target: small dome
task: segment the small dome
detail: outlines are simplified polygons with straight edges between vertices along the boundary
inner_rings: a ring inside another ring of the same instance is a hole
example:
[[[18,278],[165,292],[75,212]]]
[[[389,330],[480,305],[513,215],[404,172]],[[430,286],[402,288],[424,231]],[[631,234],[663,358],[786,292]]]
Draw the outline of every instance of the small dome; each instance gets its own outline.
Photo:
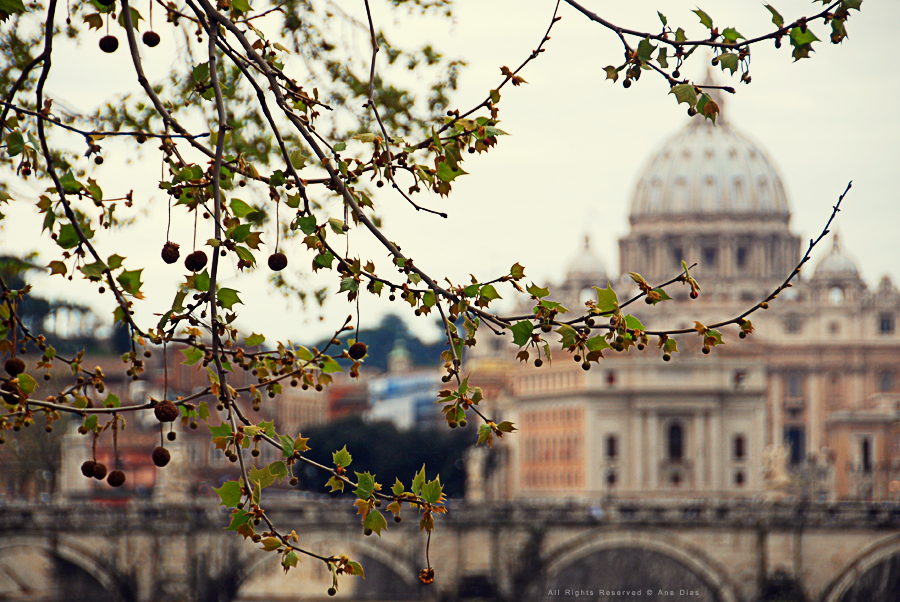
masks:
[[[606,272],[601,260],[591,249],[589,236],[585,234],[584,241],[584,246],[573,259],[569,262],[567,270],[567,280],[583,280],[588,279],[600,282],[606,280]]]
[[[858,270],[855,263],[843,250],[840,244],[838,233],[833,234],[833,246],[829,255],[819,261],[814,272],[814,278],[823,278],[839,276],[849,276],[858,277]]]
[[[717,126],[699,114],[679,133],[669,140],[651,160],[637,183],[631,206],[631,223],[645,218],[691,217],[721,215],[758,216],[789,218],[789,208],[781,177],[766,154],[745,136],[737,131],[720,115]]]

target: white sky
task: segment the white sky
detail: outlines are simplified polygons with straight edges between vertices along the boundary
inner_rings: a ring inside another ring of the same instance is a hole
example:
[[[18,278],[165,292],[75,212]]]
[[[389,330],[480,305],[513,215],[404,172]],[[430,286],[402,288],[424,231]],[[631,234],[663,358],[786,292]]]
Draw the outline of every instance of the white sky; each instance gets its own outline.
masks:
[[[627,233],[630,198],[639,173],[650,156],[688,121],[683,104],[678,107],[662,79],[649,73],[628,90],[604,80],[603,67],[620,61],[621,49],[616,37],[565,5],[544,54],[522,73],[528,85],[504,87],[500,108],[501,128],[512,134],[487,155],[468,158],[463,167],[471,174],[457,179],[450,199],[419,197],[425,205],[449,212],[449,220],[416,212],[384,188],[377,198],[387,234],[428,273],[462,282],[472,273],[485,280],[502,274],[516,261],[525,265],[529,279],[558,282],[587,232],[609,272],[618,273],[617,240]],[[829,28],[818,22],[811,27],[821,39],[812,58],[793,64],[787,39],[779,52],[770,41],[753,47],[752,85],[732,81],[739,94],[727,97],[728,120],[767,151],[783,176],[793,214],[792,229],[806,240],[819,232],[839,194],[851,178],[855,184],[837,223],[844,243],[871,287],[883,275],[900,276],[896,256],[900,211],[894,166],[900,158],[900,121],[895,103],[900,94],[900,70],[890,58],[894,24],[900,21],[900,2],[869,2],[847,22],[850,38],[837,48],[828,42]],[[390,12],[387,2],[372,0],[374,19],[392,41],[407,47],[430,42],[447,55],[468,61],[455,102],[462,111],[479,102],[500,80],[500,66],[517,67],[540,40],[555,4],[549,0],[498,0],[458,3],[453,23]],[[182,272],[158,259],[165,236],[165,198],[152,182],[159,172],[158,157],[125,162],[128,144],[104,141],[105,165],[90,169],[110,197],[134,188],[136,200],[145,207],[136,226],[99,243],[101,253],[127,255],[129,268],[143,267],[148,300],[137,302],[137,316],[145,321],[169,308]],[[265,268],[256,276],[238,278],[229,264],[224,285],[239,289],[244,303],[238,324],[247,331],[265,332],[268,337],[310,341],[331,331],[351,308],[338,297],[323,311],[302,312],[270,291],[264,283]],[[55,56],[48,92],[85,111],[106,94],[138,92],[126,52],[104,55],[97,48],[91,34],[80,49]],[[625,27],[657,31],[657,8],[695,39],[706,32],[692,12],[695,2],[617,3],[584,0],[584,5]],[[8,218],[0,222],[0,254],[40,251],[43,264],[58,258],[48,241],[37,241],[42,221],[30,202],[0,209]],[[771,29],[770,15],[761,4],[704,0],[701,6],[720,27],[734,26],[749,39]],[[91,305],[104,317],[114,309],[112,296],[97,297],[94,285],[57,277],[36,278],[43,295],[63,297]],[[149,79],[162,79],[175,47],[164,36],[162,45],[146,56]],[[389,276],[387,257],[362,230],[351,231],[350,247],[371,253],[382,274]],[[362,295],[363,327],[374,324],[381,313],[403,307]],[[820,10],[821,4],[780,0],[774,4],[787,20]],[[180,212],[181,225],[173,225],[172,240],[190,247],[190,225]],[[698,51],[683,72],[700,79],[709,61]],[[37,192],[28,184],[12,181],[10,190],[23,200],[36,199]],[[289,253],[291,268],[308,266],[312,257],[295,246]],[[363,2],[339,1],[344,10],[364,19]],[[415,321],[416,330],[428,336],[436,334],[432,319]]]

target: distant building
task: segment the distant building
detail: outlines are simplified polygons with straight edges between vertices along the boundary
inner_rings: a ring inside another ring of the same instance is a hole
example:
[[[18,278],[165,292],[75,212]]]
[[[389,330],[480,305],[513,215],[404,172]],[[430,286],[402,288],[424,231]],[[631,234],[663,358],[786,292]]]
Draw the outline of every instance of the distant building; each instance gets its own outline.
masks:
[[[493,475],[504,483],[496,495],[514,497],[750,497],[764,495],[763,456],[769,446],[784,446],[792,482],[784,494],[819,499],[887,499],[900,488],[900,333],[897,328],[900,294],[887,276],[871,291],[835,233],[828,242],[831,251],[773,302],[771,309],[750,315],[757,332],[740,342],[736,325],[723,328],[726,345],[701,355],[699,336],[678,337],[680,351],[664,363],[653,339],[647,351],[624,353],[606,350],[604,360],[587,372],[565,352],[555,353],[551,365],[514,367],[502,410],[522,431],[509,439],[510,454]],[[790,210],[780,175],[764,151],[731,125],[723,113],[716,126],[697,116],[653,156],[638,181],[631,204],[631,232],[619,241],[621,276],[616,287],[622,302],[638,292],[626,271],[638,272],[655,285],[679,275],[682,261],[700,264],[691,271],[703,288],[698,300],[690,300],[688,287],[677,283],[667,288],[675,299],[651,307],[640,301],[626,310],[654,328],[693,328],[695,319],[707,324],[739,315],[780,285],[802,257],[802,240],[789,229]],[[551,298],[578,312],[610,279],[586,238],[583,248],[570,263],[564,281],[551,289]],[[484,332],[473,356],[495,363],[513,355],[509,344]]]
[[[402,339],[398,339],[390,355],[389,362],[389,373],[370,379],[368,386],[369,408],[364,415],[368,421],[391,421],[400,429],[432,427],[445,423],[436,402],[438,390],[444,388],[440,378],[444,373],[436,367],[431,369],[411,370],[412,363]]]

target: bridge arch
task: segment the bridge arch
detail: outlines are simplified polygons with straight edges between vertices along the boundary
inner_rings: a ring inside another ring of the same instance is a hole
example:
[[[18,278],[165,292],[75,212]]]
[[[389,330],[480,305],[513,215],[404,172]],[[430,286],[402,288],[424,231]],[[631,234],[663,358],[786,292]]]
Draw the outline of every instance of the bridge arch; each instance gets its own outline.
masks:
[[[545,575],[548,581],[561,575],[565,569],[593,555],[616,550],[633,550],[659,556],[678,565],[684,570],[693,575],[706,586],[716,602],[738,602],[739,598],[735,587],[727,577],[727,571],[712,560],[701,551],[689,543],[668,532],[657,530],[596,530],[585,534],[550,551],[544,557]]]
[[[360,538],[358,531],[354,529],[347,537],[335,537],[334,533],[304,538],[304,548],[325,555],[343,551],[354,560],[361,562],[366,573],[366,582],[350,576],[341,576],[340,583],[343,592],[345,587],[351,592],[358,584],[364,593],[372,589],[372,576],[378,580],[400,578],[399,589],[408,593],[414,591],[416,600],[436,600],[434,588],[423,587],[418,578],[420,567],[416,561],[409,556],[409,547],[395,545],[385,539],[372,541]],[[252,587],[254,580],[262,578],[271,571],[280,572],[280,559],[274,554],[262,554],[253,549],[238,572],[236,583],[236,597],[239,601],[247,592],[241,592],[241,588]],[[320,561],[303,555],[300,565],[290,572],[312,572],[328,578],[327,584],[315,591],[310,591],[307,595],[323,595],[331,581]],[[383,567],[389,574],[378,575],[377,570]]]
[[[900,559],[900,534],[895,534],[883,538],[866,547],[857,556],[842,567],[837,576],[824,591],[821,597],[821,602],[843,602],[846,596],[856,584],[860,583],[863,577],[882,563],[889,562],[893,559]]]
[[[64,535],[56,534],[51,535],[31,534],[11,535],[6,532],[0,542],[0,559],[5,551],[17,549],[36,549],[50,557],[64,561],[78,568],[95,580],[107,592],[115,599],[124,602],[132,602],[135,598],[135,594],[121,574],[101,560],[81,540]]]

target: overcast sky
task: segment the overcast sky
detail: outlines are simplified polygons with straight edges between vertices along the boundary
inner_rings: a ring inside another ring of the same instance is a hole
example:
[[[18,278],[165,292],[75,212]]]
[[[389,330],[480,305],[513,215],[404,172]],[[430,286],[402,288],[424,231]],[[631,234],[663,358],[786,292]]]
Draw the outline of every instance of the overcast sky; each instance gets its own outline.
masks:
[[[377,196],[387,234],[427,272],[461,282],[471,273],[485,280],[504,273],[517,261],[526,266],[526,275],[540,282],[558,282],[587,233],[609,272],[618,273],[617,240],[628,232],[628,211],[635,183],[649,158],[688,121],[683,105],[678,106],[662,80],[648,73],[628,91],[606,80],[602,67],[618,63],[622,51],[616,37],[564,4],[545,53],[522,73],[528,85],[504,88],[500,107],[501,128],[512,134],[487,155],[468,158],[463,167],[471,174],[457,179],[450,199],[420,197],[426,205],[449,212],[449,220],[416,212],[385,189]],[[869,2],[848,21],[849,39],[837,47],[827,42],[830,29],[817,22],[811,27],[822,39],[811,59],[793,63],[788,42],[777,52],[771,42],[753,46],[752,85],[733,83],[739,94],[727,98],[728,121],[766,150],[783,177],[792,211],[792,229],[805,240],[819,232],[838,196],[851,178],[855,184],[836,226],[870,287],[883,275],[900,276],[897,247],[900,210],[896,180],[900,146],[900,79],[890,43],[900,16],[900,2]],[[387,2],[372,0],[374,19],[392,40],[406,46],[431,42],[448,56],[467,60],[454,101],[462,111],[478,103],[500,80],[500,66],[517,66],[539,42],[555,5],[549,0],[495,0],[458,3],[454,20],[424,19],[390,10]],[[181,270],[163,264],[158,255],[165,238],[165,198],[155,187],[160,168],[157,157],[127,163],[125,143],[104,142],[105,164],[88,170],[104,184],[107,197],[135,188],[135,200],[146,208],[135,227],[99,244],[103,255],[118,252],[129,257],[129,267],[143,267],[148,300],[137,302],[137,316],[145,321],[169,308]],[[239,278],[228,265],[225,285],[239,289],[245,303],[239,323],[247,331],[265,332],[270,338],[314,339],[333,329],[351,307],[338,298],[323,310],[304,311],[267,290],[262,275]],[[79,51],[55,55],[48,93],[86,111],[103,95],[138,91],[125,51],[103,56],[90,36]],[[695,39],[706,32],[692,12],[695,2],[617,3],[583,0],[584,5],[625,27],[658,30],[657,8]],[[31,202],[1,208],[8,218],[0,222],[0,255],[40,251],[42,264],[58,258],[53,246],[37,240],[41,222]],[[700,5],[720,27],[733,26],[750,39],[771,29],[770,14],[760,3],[704,0]],[[36,277],[42,294],[91,304],[104,317],[114,309],[112,296],[97,297],[94,285],[55,277]],[[147,69],[151,80],[162,78],[175,47],[165,37],[156,55],[149,55]],[[350,249],[371,253],[386,276],[387,258],[361,229],[352,231]],[[363,326],[374,324],[381,313],[403,308],[363,295]],[[779,0],[775,5],[787,20],[819,10],[820,4]],[[709,63],[699,50],[684,73],[700,79]],[[27,184],[12,181],[10,189],[18,198],[33,200],[40,193]],[[173,226],[172,240],[190,246],[190,223]],[[308,266],[312,257],[295,246],[290,268]],[[364,19],[362,2],[338,1],[345,11]],[[430,320],[417,320],[416,330],[432,337],[436,332]]]

